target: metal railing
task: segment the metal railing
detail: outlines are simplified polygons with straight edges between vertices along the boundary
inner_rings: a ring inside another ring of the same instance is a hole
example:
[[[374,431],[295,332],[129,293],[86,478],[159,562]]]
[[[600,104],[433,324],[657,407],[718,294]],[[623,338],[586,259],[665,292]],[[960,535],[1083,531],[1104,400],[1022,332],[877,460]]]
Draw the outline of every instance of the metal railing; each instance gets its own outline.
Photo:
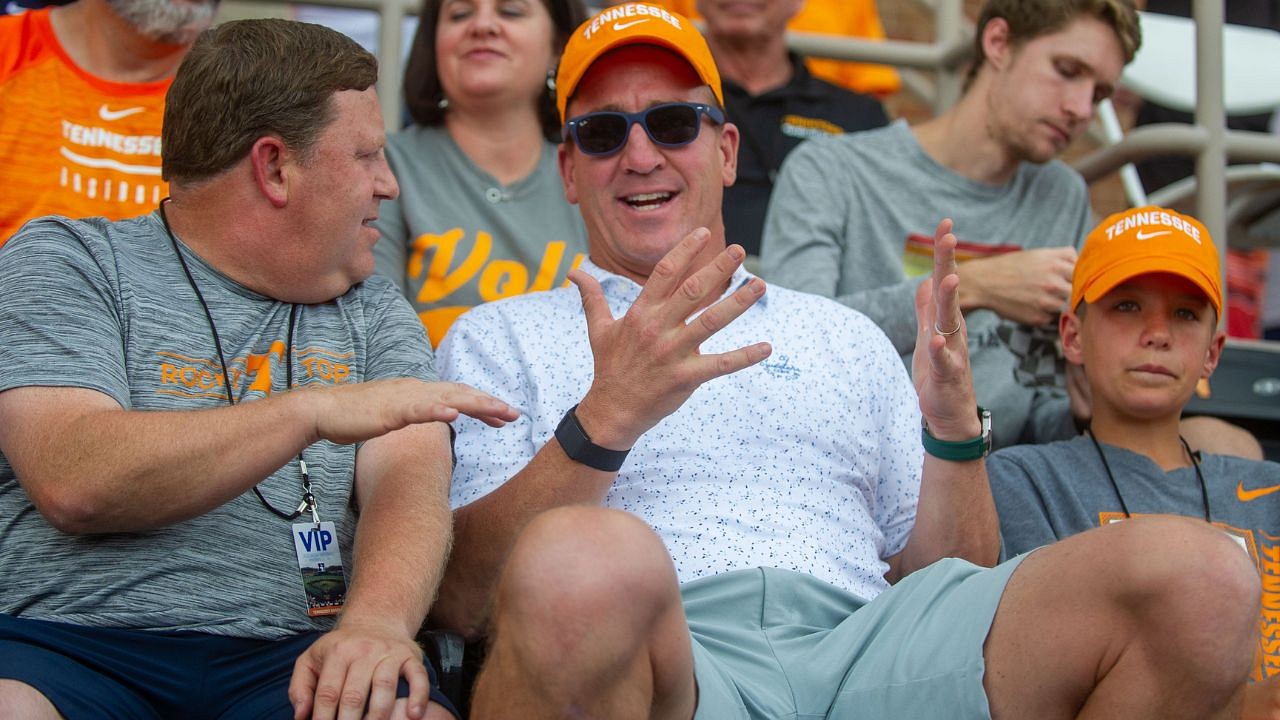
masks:
[[[936,115],[954,104],[960,96],[964,70],[971,51],[972,27],[963,14],[962,0],[932,0],[925,3],[932,10],[935,39],[929,43],[895,40],[869,40],[813,33],[788,32],[788,47],[802,55],[832,59],[893,65],[902,71],[903,87],[915,97],[929,104]]]

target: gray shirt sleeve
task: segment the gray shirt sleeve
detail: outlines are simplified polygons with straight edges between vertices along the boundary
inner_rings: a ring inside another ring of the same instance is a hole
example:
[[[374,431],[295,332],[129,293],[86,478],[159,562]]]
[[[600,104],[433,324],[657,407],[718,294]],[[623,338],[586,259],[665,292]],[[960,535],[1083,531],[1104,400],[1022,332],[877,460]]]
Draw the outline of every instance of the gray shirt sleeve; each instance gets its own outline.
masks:
[[[369,330],[368,367],[367,379],[371,380],[384,378],[413,377],[426,381],[437,381],[439,377],[435,366],[434,355],[423,326],[406,300],[395,286],[379,277],[373,277],[366,281],[367,289],[374,291],[369,308],[371,316],[367,318]]]
[[[913,351],[917,331],[913,299],[920,279],[902,279],[900,260],[890,274],[880,272],[887,264],[869,256],[885,244],[846,237],[851,232],[846,219],[862,201],[861,179],[836,162],[826,150],[838,151],[833,143],[814,140],[803,143],[784,160],[769,206],[762,243],[762,277],[779,285],[832,298],[865,314],[886,333],[899,355]],[[852,265],[843,257],[848,247],[867,251],[868,257],[857,265],[866,271],[868,278],[840,277]],[[840,294],[840,286],[861,288]]]
[[[119,290],[108,270],[115,262],[101,244],[91,247],[59,217],[32,221],[0,251],[0,390],[33,385],[86,388],[104,392],[126,408],[130,404]]]

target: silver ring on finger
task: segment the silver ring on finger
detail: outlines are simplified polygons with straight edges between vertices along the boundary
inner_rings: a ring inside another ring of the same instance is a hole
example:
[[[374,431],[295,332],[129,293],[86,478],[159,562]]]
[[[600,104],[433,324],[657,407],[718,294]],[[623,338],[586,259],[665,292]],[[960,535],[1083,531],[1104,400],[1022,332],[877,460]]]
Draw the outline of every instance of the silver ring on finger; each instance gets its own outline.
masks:
[[[948,337],[958,333],[961,327],[961,323],[957,323],[956,327],[950,331],[943,331],[935,321],[934,328],[935,332],[941,336]]]

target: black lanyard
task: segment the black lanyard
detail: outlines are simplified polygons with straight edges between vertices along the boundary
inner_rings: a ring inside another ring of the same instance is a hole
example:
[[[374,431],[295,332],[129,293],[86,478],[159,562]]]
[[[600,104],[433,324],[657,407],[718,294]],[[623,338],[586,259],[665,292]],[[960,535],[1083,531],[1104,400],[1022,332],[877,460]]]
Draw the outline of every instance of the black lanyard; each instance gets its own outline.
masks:
[[[1209,498],[1207,487],[1196,453],[1192,451],[1184,438],[1179,436],[1180,443],[1190,459],[1200,486],[1202,493],[1204,516],[1206,522],[1212,523]],[[1132,517],[1127,505],[1101,447],[1091,429],[1087,427],[1086,431],[1091,440],[1113,489],[1120,503],[1125,519]]]
[[[176,238],[167,219],[164,205],[168,198],[160,202],[159,213],[176,255],[192,290],[204,310],[221,366],[227,403],[233,407],[236,403],[227,364],[213,316],[181,252]],[[319,522],[316,499],[312,491],[307,467],[301,449],[297,457],[301,474],[303,495],[295,512],[287,513],[273,506],[264,496],[257,485],[252,488],[262,505],[278,517],[291,521],[301,516],[304,511],[310,511],[315,521]],[[287,343],[285,355],[286,389],[293,389],[292,361],[294,333],[299,306],[291,303],[287,336]]]

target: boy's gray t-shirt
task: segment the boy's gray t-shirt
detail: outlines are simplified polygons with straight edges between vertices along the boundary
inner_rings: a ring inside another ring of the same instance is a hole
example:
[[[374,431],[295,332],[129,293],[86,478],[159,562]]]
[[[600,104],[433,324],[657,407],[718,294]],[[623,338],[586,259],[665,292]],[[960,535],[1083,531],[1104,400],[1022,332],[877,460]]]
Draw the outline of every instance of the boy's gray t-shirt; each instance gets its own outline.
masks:
[[[1119,490],[1119,496],[1108,478],[1103,462],[1089,437],[1081,436],[1068,441],[1006,448],[987,457],[986,466],[1001,525],[1004,556],[1011,557],[1101,525],[1123,519],[1125,506],[1132,517],[1167,513],[1204,519],[1205,495],[1193,467],[1179,468],[1165,473],[1150,457],[1111,445],[1099,444]],[[1248,460],[1234,456],[1202,454],[1199,465],[1207,490],[1210,520],[1245,548],[1262,578],[1263,597],[1259,621],[1259,646],[1253,673],[1255,680],[1274,675],[1280,662],[1280,574],[1280,463]]]
[[[1065,441],[1008,447],[987,456],[987,475],[996,504],[1005,551],[1010,557],[1101,525],[1124,514],[1125,506],[1132,515],[1170,514],[1204,518],[1204,495],[1193,467],[1164,471],[1149,457],[1105,443],[1097,443],[1106,457],[1106,466],[1087,434]],[[1198,464],[1208,493],[1211,520],[1280,542],[1280,492],[1257,495],[1255,490],[1280,485],[1280,464],[1226,455],[1202,454]],[[1120,490],[1119,497],[1107,476],[1107,467]]]
[[[1070,440],[1038,445],[1025,445],[999,450],[986,459],[987,472],[1000,519],[1005,552],[1010,557],[1100,525],[1123,515],[1125,506],[1132,515],[1173,514],[1204,518],[1205,496],[1193,467],[1187,467],[1165,472],[1150,457],[1100,442],[1106,466],[1087,434]],[[1272,547],[1266,536],[1280,543],[1280,492],[1259,494],[1257,490],[1280,485],[1280,463],[1248,460],[1228,455],[1202,454],[1199,465],[1207,490],[1211,521],[1251,533],[1259,549]],[[1119,496],[1108,478],[1107,466],[1119,490]]]
[[[958,261],[1016,250],[1080,245],[1091,223],[1087,189],[1080,175],[1056,159],[1045,164],[1021,163],[1012,180],[1000,187],[974,182],[936,163],[918,144],[909,126],[901,120],[883,128],[805,142],[789,155],[783,166],[769,206],[762,249],[763,278],[781,285],[833,298],[868,315],[883,329],[907,362],[916,342],[914,296],[918,283],[931,272],[934,229],[943,218],[953,218]],[[993,438],[997,446],[1070,437],[1073,429],[1056,349],[1057,327],[1033,328],[1008,321],[985,309],[966,314],[974,382],[979,403],[993,411]]]
[[[123,221],[46,219],[31,222],[0,251],[0,391],[27,386],[83,387],[108,395],[127,410],[191,410],[226,406],[222,369],[206,317],[181,267],[160,219],[154,214]],[[0,613],[93,626],[192,631],[268,639],[332,626],[333,618],[308,618],[289,522],[268,512],[250,490],[199,517],[150,531],[73,536],[55,530],[34,508],[6,458],[0,455],[0,563],[6,578],[0,586]],[[298,307],[292,354],[293,386],[329,386],[393,377],[437,378],[422,327],[393,283],[375,276],[331,302]],[[250,402],[285,389],[288,323],[292,305],[265,297],[224,276],[183,245],[183,255],[215,321],[237,402]],[[334,520],[348,573],[356,519],[352,495],[357,447],[321,441],[304,450],[322,520]],[[301,476],[295,459],[258,485],[273,506],[291,513],[301,498]],[[184,439],[156,437],[157,447]],[[198,471],[183,480],[200,484]]]

